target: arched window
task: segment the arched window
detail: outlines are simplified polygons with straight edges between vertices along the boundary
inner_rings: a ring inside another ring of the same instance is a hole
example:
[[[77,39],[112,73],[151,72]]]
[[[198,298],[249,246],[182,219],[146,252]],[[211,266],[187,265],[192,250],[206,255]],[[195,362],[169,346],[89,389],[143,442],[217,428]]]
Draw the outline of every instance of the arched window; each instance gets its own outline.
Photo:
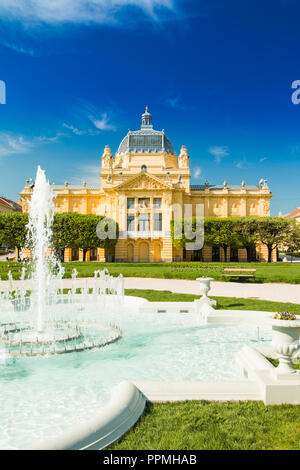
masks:
[[[141,171],[143,172],[147,172],[147,166],[146,165],[142,165],[141,167]]]

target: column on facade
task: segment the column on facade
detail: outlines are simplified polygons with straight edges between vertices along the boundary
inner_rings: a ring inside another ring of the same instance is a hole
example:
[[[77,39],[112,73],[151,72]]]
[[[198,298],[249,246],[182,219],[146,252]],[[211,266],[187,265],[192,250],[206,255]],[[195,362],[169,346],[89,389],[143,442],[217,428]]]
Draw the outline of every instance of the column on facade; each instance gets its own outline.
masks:
[[[247,214],[247,203],[246,198],[243,197],[241,200],[241,214],[239,215],[243,216],[246,216]]]
[[[97,260],[100,262],[104,262],[106,261],[105,252],[105,248],[99,248],[98,246],[97,251]]]
[[[70,248],[65,248],[64,253],[64,258],[65,262],[69,262],[72,261],[72,249]]]
[[[228,217],[228,199],[227,197],[223,197],[223,209],[222,214],[224,217]]]
[[[207,245],[204,245],[203,248],[203,260],[206,262],[208,262],[212,260],[212,247]]]
[[[247,250],[245,248],[241,248],[239,249],[238,250],[238,256],[239,262],[247,262]]]

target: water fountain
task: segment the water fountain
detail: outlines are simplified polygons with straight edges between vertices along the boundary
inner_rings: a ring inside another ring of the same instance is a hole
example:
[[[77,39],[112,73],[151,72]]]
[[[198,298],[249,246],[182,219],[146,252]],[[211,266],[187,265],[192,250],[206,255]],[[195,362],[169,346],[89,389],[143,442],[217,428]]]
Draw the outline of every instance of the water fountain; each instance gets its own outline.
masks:
[[[9,284],[0,294],[0,310],[10,314],[10,319],[0,324],[0,348],[2,345],[2,357],[14,357],[59,354],[90,349],[99,348],[116,341],[122,336],[120,325],[120,319],[110,313],[110,309],[104,309],[108,295],[110,303],[114,302],[114,311],[118,311],[124,294],[123,279],[121,274],[117,279],[110,276],[107,270],[95,271],[92,295],[87,287],[82,289],[77,294],[76,282],[78,272],[73,268],[72,277],[72,289],[64,295],[62,280],[64,273],[64,269],[56,257],[51,244],[52,232],[52,225],[54,214],[53,193],[44,171],[38,167],[34,189],[29,204],[28,242],[32,254],[32,262],[30,267],[31,291],[28,297],[24,285],[26,274],[26,268],[22,267],[21,286],[14,291],[12,273],[8,272]],[[95,304],[99,311],[99,321],[89,319],[86,310],[91,303]]]
[[[196,301],[196,309],[191,309],[190,303],[182,303],[176,315],[167,304],[145,307],[146,299],[124,296],[123,276],[112,277],[107,270],[96,270],[90,284],[78,278],[77,270],[73,269],[68,290],[63,288],[64,269],[56,258],[51,245],[51,228],[54,212],[52,191],[43,171],[39,167],[29,209],[29,243],[33,259],[31,264],[22,268],[20,282],[14,284],[12,272],[8,272],[8,282],[0,282],[0,376],[1,398],[4,406],[0,407],[0,423],[3,431],[0,435],[0,448],[10,449],[23,448],[31,444],[35,448],[86,448],[87,442],[99,447],[110,444],[134,424],[142,412],[145,398],[131,383],[131,391],[117,388],[108,414],[106,406],[110,390],[122,381],[133,381],[142,387],[156,383],[164,390],[171,390],[169,399],[173,400],[176,384],[186,384],[187,389],[177,389],[176,393],[186,399],[186,391],[192,390],[193,399],[198,395],[190,384],[195,382],[204,383],[205,394],[209,385],[213,397],[218,396],[221,381],[225,381],[235,399],[238,393],[245,400],[245,382],[240,381],[241,373],[232,360],[233,354],[242,351],[239,356],[243,371],[259,380],[261,393],[255,397],[270,403],[278,403],[280,397],[275,389],[273,396],[264,397],[264,376],[273,373],[272,364],[250,345],[269,347],[271,339],[270,312],[215,310],[216,301],[208,297],[212,278],[198,278],[202,298]],[[294,402],[299,403],[298,382],[294,378],[296,386]],[[289,388],[282,401],[288,401],[292,392]],[[100,410],[103,416],[96,422],[93,418]],[[47,440],[47,444],[35,445],[37,441]],[[260,334],[257,339],[257,325],[260,325]],[[240,348],[248,344],[246,352]],[[228,386],[227,380],[236,380]],[[107,346],[121,339],[116,345]],[[284,343],[277,338],[276,343]]]

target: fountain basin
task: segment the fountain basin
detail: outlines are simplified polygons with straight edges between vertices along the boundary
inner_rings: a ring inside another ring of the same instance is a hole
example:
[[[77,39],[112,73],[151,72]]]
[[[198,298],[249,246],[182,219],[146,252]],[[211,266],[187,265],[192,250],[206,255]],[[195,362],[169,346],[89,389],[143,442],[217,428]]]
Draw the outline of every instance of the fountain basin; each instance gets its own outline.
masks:
[[[1,365],[0,382],[1,390],[6,392],[1,394],[0,420],[3,432],[0,438],[0,449],[21,449],[42,444],[57,437],[64,440],[65,433],[69,436],[70,429],[86,428],[96,415],[105,413],[111,390],[121,382],[128,381],[141,383],[152,382],[160,383],[163,390],[166,383],[215,383],[216,389],[220,389],[220,382],[229,383],[236,389],[236,382],[243,383],[242,387],[247,388],[247,382],[234,360],[234,355],[245,345],[268,345],[271,341],[271,326],[261,324],[259,335],[257,331],[257,319],[265,316],[259,312],[216,311],[205,325],[196,312],[193,303],[185,303],[177,312],[169,309],[167,303],[152,303],[140,298],[125,297],[122,308],[113,312],[114,300],[106,297],[106,310],[115,315],[122,327],[123,335],[119,341],[103,348],[59,355],[16,358],[14,362]],[[99,305],[91,302],[83,314],[90,319],[100,320],[105,313]],[[82,318],[83,312],[75,309],[67,313],[73,320]],[[14,422],[11,422],[11,410],[14,410]],[[197,399],[197,392],[193,396]]]

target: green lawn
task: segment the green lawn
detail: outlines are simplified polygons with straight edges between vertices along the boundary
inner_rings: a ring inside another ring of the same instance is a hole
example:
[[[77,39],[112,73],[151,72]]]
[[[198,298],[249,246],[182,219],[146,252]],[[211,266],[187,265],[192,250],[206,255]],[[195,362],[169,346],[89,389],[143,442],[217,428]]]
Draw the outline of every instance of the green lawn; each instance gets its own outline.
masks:
[[[297,315],[300,315],[300,304],[275,302],[255,299],[247,299],[235,297],[218,297],[210,296],[210,298],[217,300],[217,304],[216,309],[248,310],[255,310],[275,312],[282,311],[290,311]],[[186,302],[193,301],[201,297],[198,295],[175,293],[168,291],[144,290],[140,289],[126,289],[124,294],[134,296],[141,297],[153,302],[163,301],[170,302]]]
[[[148,403],[145,412],[134,428],[127,433],[120,441],[110,448],[114,450],[242,450],[300,449],[300,406],[287,405],[271,406],[266,406],[261,402],[248,401],[244,402],[229,402],[188,401],[173,403]],[[218,302],[217,308],[255,310],[263,310],[272,312],[290,310],[300,315],[300,305],[281,303],[250,299],[214,297]],[[152,301],[193,301],[197,296],[186,294],[178,294],[167,291],[137,290],[138,289],[126,290],[126,295],[133,295],[142,297]],[[277,366],[278,361],[270,360]]]
[[[119,443],[112,446],[112,450],[140,450],[144,449],[153,450],[259,450],[300,449],[300,406],[286,405],[266,406],[261,402],[250,401],[246,402],[227,402],[188,401],[184,402],[148,404],[145,412],[133,429],[126,433]]]
[[[102,263],[90,262],[73,262],[71,263],[64,263],[66,270],[65,277],[71,277],[72,268],[76,268],[80,277],[88,277],[93,276],[94,270],[107,268],[112,275],[118,275],[121,273],[126,277],[145,277],[175,279],[195,279],[200,276],[210,276],[217,280],[223,280],[222,275],[224,267],[251,268],[256,268],[256,278],[255,282],[276,282],[300,284],[300,263],[206,263],[195,262],[191,263]],[[18,263],[10,263],[2,262],[0,265],[0,275],[2,279],[7,279],[7,273],[10,268],[15,279],[20,277],[22,264]],[[253,282],[250,278],[245,282]]]

